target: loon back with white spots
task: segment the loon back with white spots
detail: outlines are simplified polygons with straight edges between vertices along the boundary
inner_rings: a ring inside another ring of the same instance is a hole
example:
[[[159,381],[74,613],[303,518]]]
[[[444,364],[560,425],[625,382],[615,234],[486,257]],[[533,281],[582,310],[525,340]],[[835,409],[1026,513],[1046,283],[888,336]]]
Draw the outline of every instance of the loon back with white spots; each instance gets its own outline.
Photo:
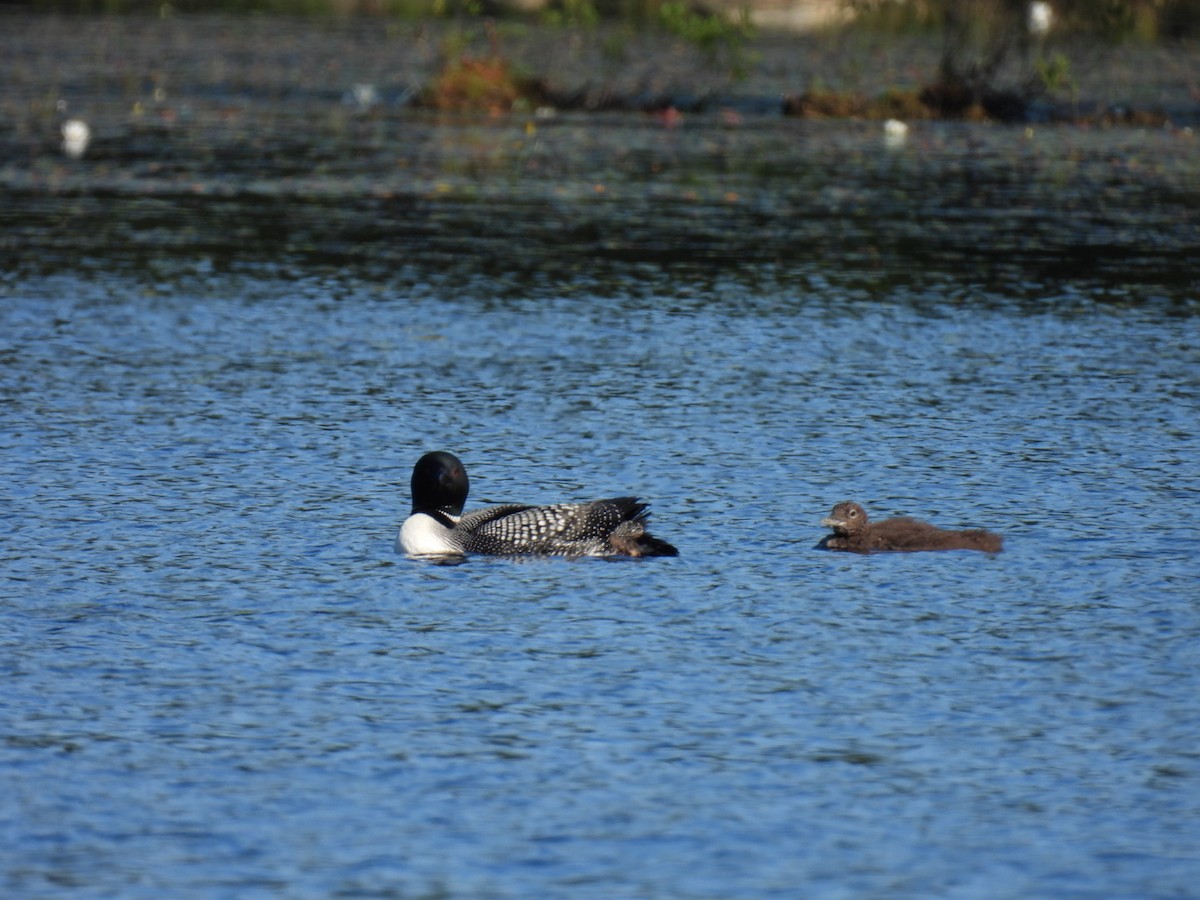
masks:
[[[645,525],[649,515],[646,504],[631,496],[580,503],[566,503],[541,506],[510,504],[488,507],[462,515],[470,484],[463,464],[450,453],[439,451],[423,455],[414,468],[412,479],[413,507],[397,538],[397,549],[412,555],[460,555],[470,553],[493,555],[615,556],[678,556],[677,548],[647,533]]]

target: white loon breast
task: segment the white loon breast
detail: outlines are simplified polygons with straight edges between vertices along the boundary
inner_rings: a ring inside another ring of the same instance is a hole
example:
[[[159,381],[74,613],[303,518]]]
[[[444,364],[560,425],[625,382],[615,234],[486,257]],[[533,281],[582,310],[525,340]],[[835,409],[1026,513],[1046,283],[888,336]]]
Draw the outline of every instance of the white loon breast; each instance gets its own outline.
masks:
[[[423,512],[418,512],[409,516],[402,525],[397,536],[396,549],[407,554],[416,556],[458,554],[463,552],[461,547],[454,539],[453,529],[443,524],[435,517]]]

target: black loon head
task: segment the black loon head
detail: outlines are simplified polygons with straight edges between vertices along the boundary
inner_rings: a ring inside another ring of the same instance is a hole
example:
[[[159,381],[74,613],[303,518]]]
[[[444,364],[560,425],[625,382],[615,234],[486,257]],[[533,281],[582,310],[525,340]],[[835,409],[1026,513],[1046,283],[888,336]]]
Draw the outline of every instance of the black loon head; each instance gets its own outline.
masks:
[[[442,450],[424,454],[414,466],[411,482],[413,512],[426,511],[439,511],[455,516],[461,515],[469,490],[469,480],[462,462],[454,455]]]

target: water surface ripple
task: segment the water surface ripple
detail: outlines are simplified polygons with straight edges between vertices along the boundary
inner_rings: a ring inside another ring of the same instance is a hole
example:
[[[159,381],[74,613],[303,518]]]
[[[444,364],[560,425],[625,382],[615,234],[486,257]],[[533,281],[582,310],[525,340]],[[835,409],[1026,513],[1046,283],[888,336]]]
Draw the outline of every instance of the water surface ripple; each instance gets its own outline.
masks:
[[[119,274],[8,277],[0,306],[0,486],[3,518],[0,882],[7,896],[158,896],[755,897],[773,896],[1176,897],[1191,894],[1200,874],[1200,606],[1196,605],[1200,366],[1191,293],[1137,305],[1094,301],[1070,286],[1038,281],[1039,304],[929,273],[919,286],[870,293],[830,271],[764,285],[632,268],[621,283],[543,283],[421,272],[390,281],[199,269],[165,278]],[[436,567],[392,554],[412,460],[431,447],[453,448],[471,467],[474,501],[582,499],[633,490],[653,502],[657,531],[682,548],[680,559],[626,562],[485,560]],[[1005,553],[850,556],[816,551],[819,518],[844,497],[876,510],[1003,532]]]

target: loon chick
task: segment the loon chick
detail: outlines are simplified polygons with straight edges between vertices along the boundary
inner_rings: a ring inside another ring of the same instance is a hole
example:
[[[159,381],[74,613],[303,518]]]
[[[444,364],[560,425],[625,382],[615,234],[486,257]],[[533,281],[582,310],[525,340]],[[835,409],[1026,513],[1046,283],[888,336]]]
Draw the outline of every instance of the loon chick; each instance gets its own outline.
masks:
[[[831,527],[834,533],[823,539],[819,546],[826,549],[865,553],[873,551],[915,551],[965,549],[996,553],[1002,550],[1002,536],[979,529],[958,531],[941,529],[931,524],[906,517],[891,518],[878,522],[870,522],[864,508],[855,502],[843,501],[834,506],[830,516],[822,519],[820,524]]]
[[[487,507],[463,515],[470,482],[461,460],[446,451],[425,453],[415,464],[411,480],[412,510],[399,532],[395,548],[411,555],[463,555],[469,553],[492,555],[617,556],[678,556],[677,548],[646,533],[647,505],[634,497],[622,497],[583,503],[568,503],[540,506],[509,504]]]

